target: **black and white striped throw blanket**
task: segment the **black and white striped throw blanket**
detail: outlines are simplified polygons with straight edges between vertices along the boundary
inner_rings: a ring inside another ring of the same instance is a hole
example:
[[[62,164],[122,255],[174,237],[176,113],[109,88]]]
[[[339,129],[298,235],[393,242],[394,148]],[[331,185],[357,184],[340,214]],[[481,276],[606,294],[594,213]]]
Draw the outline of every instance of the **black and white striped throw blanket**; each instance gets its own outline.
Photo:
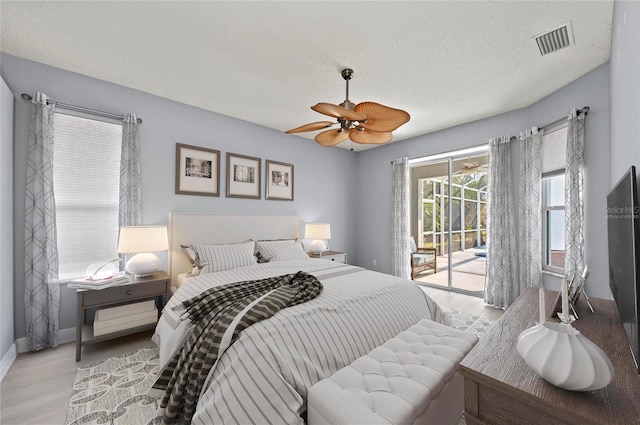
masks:
[[[258,280],[233,283],[209,289],[197,296],[183,302],[188,317],[195,325],[181,351],[178,351],[163,370],[152,388],[165,392],[160,406],[164,409],[162,424],[190,423],[200,394],[209,373],[226,348],[236,340],[240,332],[255,323],[271,317],[281,309],[303,303],[316,297],[322,290],[322,284],[312,275],[300,271],[296,273]]]

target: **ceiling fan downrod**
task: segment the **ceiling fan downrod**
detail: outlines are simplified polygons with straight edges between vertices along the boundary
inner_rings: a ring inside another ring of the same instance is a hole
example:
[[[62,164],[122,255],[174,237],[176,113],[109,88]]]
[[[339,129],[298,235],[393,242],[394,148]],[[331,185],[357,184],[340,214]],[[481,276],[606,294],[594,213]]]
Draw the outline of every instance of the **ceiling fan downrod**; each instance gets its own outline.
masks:
[[[349,80],[352,78],[353,74],[353,70],[349,68],[346,68],[341,71],[341,74],[346,83],[346,96],[345,101],[340,104],[339,105],[343,107],[352,111],[353,111],[356,105],[349,100]]]

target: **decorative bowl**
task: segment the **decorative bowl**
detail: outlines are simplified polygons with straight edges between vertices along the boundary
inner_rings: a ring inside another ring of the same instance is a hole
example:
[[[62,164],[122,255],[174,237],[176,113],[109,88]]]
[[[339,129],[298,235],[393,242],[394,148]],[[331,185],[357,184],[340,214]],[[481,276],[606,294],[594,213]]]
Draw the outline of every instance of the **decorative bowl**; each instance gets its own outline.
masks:
[[[529,367],[549,383],[561,388],[573,391],[590,391],[602,388],[609,384],[614,374],[613,365],[604,352],[597,346],[569,324],[547,322],[535,326],[524,331],[519,335],[516,350]]]

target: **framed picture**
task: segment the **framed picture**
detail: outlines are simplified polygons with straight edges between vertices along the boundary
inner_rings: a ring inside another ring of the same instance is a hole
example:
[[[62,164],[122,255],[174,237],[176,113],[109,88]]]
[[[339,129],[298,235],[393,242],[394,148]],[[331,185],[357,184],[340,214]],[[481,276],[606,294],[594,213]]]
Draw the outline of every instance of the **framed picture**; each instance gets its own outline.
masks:
[[[266,199],[271,200],[284,200],[293,201],[294,197],[294,168],[293,164],[279,162],[268,160],[266,160],[265,189],[266,195]]]
[[[227,177],[226,196],[238,198],[261,199],[261,159],[253,157],[230,153],[227,153]]]
[[[179,194],[209,196],[219,197],[220,163],[220,152],[216,150],[182,144],[176,144],[176,162],[175,193]]]

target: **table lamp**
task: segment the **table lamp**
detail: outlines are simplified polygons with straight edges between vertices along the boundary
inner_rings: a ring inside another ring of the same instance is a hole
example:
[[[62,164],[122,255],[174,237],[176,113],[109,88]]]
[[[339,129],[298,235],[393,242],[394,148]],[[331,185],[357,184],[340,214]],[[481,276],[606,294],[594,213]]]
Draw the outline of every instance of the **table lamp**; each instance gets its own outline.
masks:
[[[160,268],[161,262],[159,258],[151,252],[158,251],[163,251],[168,249],[168,245],[167,230],[166,226],[129,226],[120,228],[120,232],[118,248],[118,253],[131,254],[137,254],[128,260],[125,266],[125,270],[129,273],[139,277],[147,276],[156,271]]]
[[[308,247],[311,253],[320,254],[327,249],[327,245],[326,241],[331,238],[330,225],[326,223],[307,223],[305,229],[305,239],[312,239],[312,241]]]

